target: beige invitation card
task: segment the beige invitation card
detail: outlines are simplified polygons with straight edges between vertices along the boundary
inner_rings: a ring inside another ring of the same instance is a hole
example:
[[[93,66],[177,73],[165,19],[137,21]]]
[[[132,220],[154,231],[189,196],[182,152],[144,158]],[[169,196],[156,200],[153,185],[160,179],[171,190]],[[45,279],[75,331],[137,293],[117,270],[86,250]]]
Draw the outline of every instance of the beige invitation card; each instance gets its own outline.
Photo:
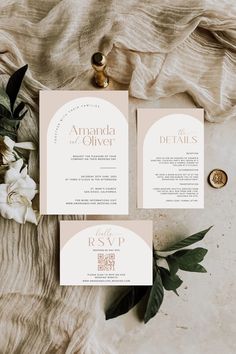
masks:
[[[128,91],[40,91],[40,214],[128,214]]]
[[[138,208],[204,208],[204,113],[203,109],[155,109],[138,109],[137,127],[138,173]]]
[[[134,221],[128,220],[122,221],[118,220],[116,221],[105,220],[101,221],[60,221],[60,285],[152,285],[153,272],[152,229],[152,221],[142,220]]]

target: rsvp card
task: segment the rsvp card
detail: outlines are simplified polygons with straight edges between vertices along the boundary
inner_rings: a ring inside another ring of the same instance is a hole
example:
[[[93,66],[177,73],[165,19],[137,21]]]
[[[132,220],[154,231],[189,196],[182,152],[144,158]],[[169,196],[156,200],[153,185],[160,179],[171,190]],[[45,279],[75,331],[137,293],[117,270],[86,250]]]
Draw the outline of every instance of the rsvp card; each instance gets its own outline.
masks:
[[[152,221],[148,221],[144,220],[140,221],[119,221],[60,221],[60,285],[152,285],[153,272],[152,233]]]
[[[40,91],[40,214],[128,214],[128,91]]]
[[[138,135],[137,139],[138,149],[138,208],[204,208],[204,113],[203,109],[158,109],[138,109]]]

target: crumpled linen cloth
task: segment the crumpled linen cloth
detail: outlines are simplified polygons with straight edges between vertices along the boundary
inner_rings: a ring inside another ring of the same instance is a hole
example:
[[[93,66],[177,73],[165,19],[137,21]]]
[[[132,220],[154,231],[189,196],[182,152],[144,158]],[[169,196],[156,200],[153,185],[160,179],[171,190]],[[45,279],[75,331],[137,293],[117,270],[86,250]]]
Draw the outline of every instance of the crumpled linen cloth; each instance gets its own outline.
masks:
[[[212,122],[220,122],[236,116],[236,4],[234,0],[143,0],[102,0],[0,0],[0,84],[4,85],[12,72],[26,63],[30,65],[20,96],[28,104],[29,112],[22,122],[19,132],[19,141],[32,141],[38,144],[38,89],[83,89],[92,74],[90,60],[92,54],[99,50],[108,55],[108,71],[111,78],[116,82],[129,88],[130,96],[151,100],[169,96],[181,92],[187,92],[192,98],[196,105],[205,109],[205,118]],[[104,321],[103,309],[98,306],[99,289],[95,287],[62,287],[58,286],[59,246],[58,216],[43,216],[37,228],[31,224],[19,225],[12,221],[0,219],[0,352],[5,354],[58,353],[106,354],[115,351],[111,348],[105,347],[96,339],[96,324]],[[38,179],[38,152],[31,152],[29,164],[29,173],[33,178]]]

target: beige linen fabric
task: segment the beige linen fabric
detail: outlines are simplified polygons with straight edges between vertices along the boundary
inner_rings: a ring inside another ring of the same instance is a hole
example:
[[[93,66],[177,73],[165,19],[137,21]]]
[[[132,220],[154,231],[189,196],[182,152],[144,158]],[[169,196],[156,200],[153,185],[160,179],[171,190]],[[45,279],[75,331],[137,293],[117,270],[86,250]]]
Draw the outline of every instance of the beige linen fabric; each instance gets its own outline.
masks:
[[[38,89],[85,89],[91,77],[90,57],[97,50],[104,51],[108,56],[109,65],[108,70],[112,79],[125,87],[129,86],[130,95],[141,99],[156,99],[169,96],[180,92],[189,92],[196,105],[205,108],[207,121],[220,122],[235,116],[236,84],[236,5],[234,0],[175,0],[141,0],[106,0],[0,0],[0,82],[3,86],[12,72],[25,63],[30,64],[26,79],[20,95],[28,104],[29,112],[22,123],[19,132],[19,140],[38,142]],[[37,228],[29,224],[21,226],[12,221],[0,219],[1,250],[0,255],[0,353],[62,353],[106,354],[111,351],[96,341],[96,320],[103,321],[103,310],[97,304],[99,288],[79,287],[60,287],[58,283],[59,247],[58,218],[43,216]],[[31,176],[38,180],[38,153],[32,152],[30,156],[29,169]]]

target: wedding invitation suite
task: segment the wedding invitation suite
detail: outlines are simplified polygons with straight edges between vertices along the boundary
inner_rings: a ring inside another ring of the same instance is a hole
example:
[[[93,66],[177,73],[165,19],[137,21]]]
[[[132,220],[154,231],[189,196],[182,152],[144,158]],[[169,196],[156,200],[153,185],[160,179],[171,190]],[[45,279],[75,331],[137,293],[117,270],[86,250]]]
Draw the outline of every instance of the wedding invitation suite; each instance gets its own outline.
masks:
[[[128,91],[40,91],[40,214],[128,214]]]
[[[152,232],[152,221],[122,221],[119,220],[115,221],[60,221],[60,285],[152,285],[153,271]]]
[[[138,135],[137,139],[138,149],[138,208],[204,208],[204,113],[203,109],[155,109],[138,109]]]

